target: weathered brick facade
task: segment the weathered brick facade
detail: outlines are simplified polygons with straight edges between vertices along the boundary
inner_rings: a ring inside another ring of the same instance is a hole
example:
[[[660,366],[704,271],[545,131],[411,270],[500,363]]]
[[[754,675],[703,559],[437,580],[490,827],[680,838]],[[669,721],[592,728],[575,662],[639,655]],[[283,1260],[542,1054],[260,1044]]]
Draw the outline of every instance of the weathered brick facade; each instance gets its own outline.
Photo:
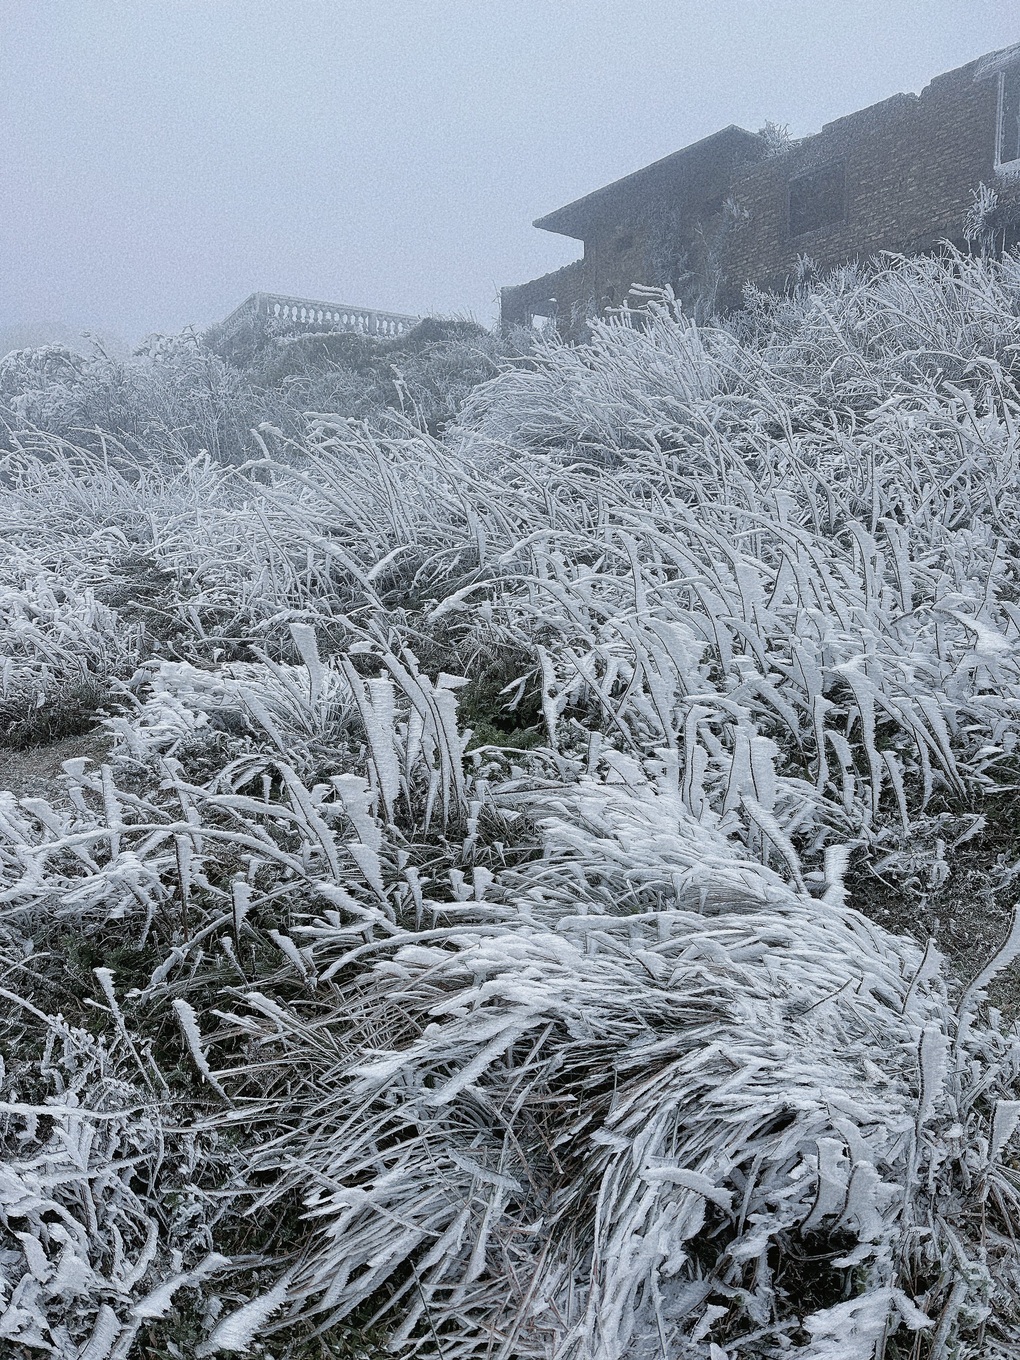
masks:
[[[1020,44],[935,78],[919,95],[901,94],[825,125],[820,132],[778,150],[765,138],[732,126],[538,220],[534,225],[582,240],[584,258],[543,278],[501,291],[503,323],[530,323],[534,316],[554,316],[564,334],[580,335],[588,318],[623,303],[634,286],[671,284],[692,311],[738,306],[746,282],[774,290],[787,284],[800,256],[809,256],[821,270],[888,250],[912,254],[936,250],[944,240],[965,248],[964,223],[981,183],[994,190],[999,198],[995,247],[1014,246],[1020,235]]]

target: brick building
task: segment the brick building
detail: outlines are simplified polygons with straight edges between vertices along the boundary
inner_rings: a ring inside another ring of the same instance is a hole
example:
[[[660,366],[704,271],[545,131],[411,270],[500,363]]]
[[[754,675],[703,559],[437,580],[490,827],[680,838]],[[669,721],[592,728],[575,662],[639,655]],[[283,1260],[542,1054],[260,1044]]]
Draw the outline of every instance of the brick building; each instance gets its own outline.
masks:
[[[986,216],[985,248],[1010,248],[1020,240],[1020,43],[935,78],[919,95],[900,94],[824,125],[819,133],[791,143],[731,126],[537,220],[534,225],[583,241],[583,258],[533,282],[501,290],[502,321],[529,324],[537,317],[552,317],[565,335],[582,335],[586,319],[625,302],[633,287],[672,285],[690,311],[738,306],[745,283],[782,289],[805,254],[821,269],[888,250],[912,254],[935,250],[946,240],[966,249],[965,223],[980,185],[995,191],[999,204]]]

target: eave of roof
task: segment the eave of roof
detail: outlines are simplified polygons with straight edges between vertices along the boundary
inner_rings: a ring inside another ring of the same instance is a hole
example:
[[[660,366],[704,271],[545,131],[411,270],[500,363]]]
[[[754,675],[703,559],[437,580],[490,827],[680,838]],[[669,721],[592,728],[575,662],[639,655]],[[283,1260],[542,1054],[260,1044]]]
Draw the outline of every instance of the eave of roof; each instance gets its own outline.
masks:
[[[578,239],[584,239],[584,232],[600,209],[604,209],[615,199],[626,194],[640,182],[651,178],[667,176],[672,172],[682,170],[686,163],[697,160],[706,153],[719,149],[728,143],[737,149],[742,146],[750,150],[758,148],[762,144],[759,136],[735,125],[730,125],[585,196],[535,220],[534,226]]]
[[[1012,65],[1020,59],[1020,42],[983,56],[975,64],[974,80],[981,80],[996,74]]]

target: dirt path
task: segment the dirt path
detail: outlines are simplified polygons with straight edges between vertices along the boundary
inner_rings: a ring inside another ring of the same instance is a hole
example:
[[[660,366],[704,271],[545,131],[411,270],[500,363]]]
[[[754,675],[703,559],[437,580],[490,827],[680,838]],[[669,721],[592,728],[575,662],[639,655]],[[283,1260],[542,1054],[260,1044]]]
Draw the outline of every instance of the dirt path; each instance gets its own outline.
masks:
[[[79,757],[88,757],[98,763],[106,757],[110,742],[109,734],[102,728],[91,732],[20,750],[0,749],[0,790],[9,790],[17,796],[43,797],[49,799],[59,797],[62,789],[62,762]]]

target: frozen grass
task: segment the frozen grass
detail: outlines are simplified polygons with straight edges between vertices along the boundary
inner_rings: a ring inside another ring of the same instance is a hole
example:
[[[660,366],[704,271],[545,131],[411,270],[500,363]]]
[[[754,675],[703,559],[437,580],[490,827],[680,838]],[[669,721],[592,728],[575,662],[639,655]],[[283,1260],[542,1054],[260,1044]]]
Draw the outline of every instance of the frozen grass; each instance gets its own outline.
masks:
[[[844,272],[777,302],[756,296],[730,329],[693,328],[660,296],[644,324],[604,323],[586,348],[551,343],[475,391],[442,439],[390,412],[385,429],[314,415],[291,438],[263,428],[243,467],[166,451],[143,461],[112,440],[98,453],[36,431],[11,440],[0,482],[3,702],[8,745],[101,724],[111,744],[104,763],[70,759],[59,798],[0,796],[0,925],[10,1052],[0,1110],[8,1169],[0,1180],[5,1344],[19,1358],[234,1352],[304,1356],[316,1329],[343,1353],[358,1329],[408,1355],[548,1360],[1006,1357],[1019,1346],[1017,1030],[986,1003],[1020,949],[1009,923],[1020,723],[1018,525],[1020,266],[947,257]],[[969,986],[932,946],[881,925],[929,919],[962,861],[983,882],[985,927],[1006,944],[975,943]]]
[[[243,463],[258,447],[252,428],[265,423],[289,436],[301,429],[305,411],[326,411],[335,416],[386,424],[396,415],[435,433],[451,422],[471,388],[493,375],[508,356],[527,351],[531,335],[523,330],[501,336],[467,320],[428,318],[400,336],[387,338],[336,332],[292,334],[271,329],[223,338],[216,326],[204,334],[189,331],[177,336],[153,336],[128,359],[112,358],[98,348],[87,356],[54,345],[0,354],[0,428],[41,431],[101,454],[112,437],[145,462],[167,458],[177,462],[205,454],[219,464]]]

